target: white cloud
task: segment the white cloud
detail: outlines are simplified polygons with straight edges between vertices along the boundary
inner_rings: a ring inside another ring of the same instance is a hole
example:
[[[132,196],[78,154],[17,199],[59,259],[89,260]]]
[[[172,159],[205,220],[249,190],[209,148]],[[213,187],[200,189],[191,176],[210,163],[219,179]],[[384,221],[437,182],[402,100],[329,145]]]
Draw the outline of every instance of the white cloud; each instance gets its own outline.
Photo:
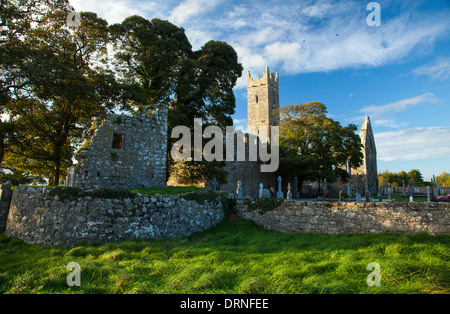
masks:
[[[377,119],[379,120],[374,120],[373,123],[376,126],[382,126],[392,128],[396,128],[405,127],[409,124],[407,122],[403,121],[398,122],[392,119]]]
[[[383,161],[402,161],[417,160],[437,158],[450,156],[450,146],[446,143],[450,137],[450,127],[434,127],[422,128],[418,127],[400,131],[379,133],[375,134],[375,140],[377,147],[377,158]]]
[[[444,80],[450,77],[450,57],[446,57],[448,58],[440,58],[434,62],[422,66],[413,70],[411,74],[418,76],[422,75],[429,76],[434,79],[437,79]]]
[[[324,3],[326,4],[313,5],[305,7],[302,11],[303,14],[308,16],[310,17],[319,18],[324,16],[329,10],[332,6],[333,5],[328,4]]]
[[[377,117],[398,112],[404,111],[414,106],[421,104],[437,103],[439,100],[433,93],[427,92],[427,93],[417,96],[400,100],[395,102],[384,105],[378,106],[368,106],[361,109],[360,108],[360,112],[373,117]]]
[[[184,0],[181,4],[174,8],[174,9],[169,17],[169,21],[170,21],[177,25],[184,23],[190,19],[194,17],[198,16],[213,9],[221,0]]]
[[[246,133],[248,132],[247,119],[233,119],[233,124],[235,129],[238,130],[242,131],[242,132]]]
[[[76,11],[89,11],[97,13],[102,18],[106,19],[109,24],[120,23],[126,18],[133,15],[150,16],[150,19],[154,17],[160,17],[164,15],[165,6],[161,5],[159,1],[145,1],[123,0],[69,0],[70,3]]]

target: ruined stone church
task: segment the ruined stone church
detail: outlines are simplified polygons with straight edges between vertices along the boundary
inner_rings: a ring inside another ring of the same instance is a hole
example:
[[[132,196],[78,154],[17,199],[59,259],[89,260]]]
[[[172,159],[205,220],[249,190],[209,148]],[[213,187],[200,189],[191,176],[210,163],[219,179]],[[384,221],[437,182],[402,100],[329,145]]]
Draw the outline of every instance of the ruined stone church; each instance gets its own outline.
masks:
[[[109,115],[103,120],[94,118],[90,129],[84,132],[84,141],[76,156],[78,164],[68,169],[66,185],[86,189],[111,188],[134,188],[166,185],[168,117],[168,107],[165,106],[149,114],[139,114],[135,116],[117,115]],[[270,72],[267,66],[262,76],[253,79],[249,71],[247,75],[247,87],[248,131],[255,136],[244,134],[245,150],[244,156],[249,156],[248,152],[250,141],[255,140],[257,145],[270,142],[270,126],[279,126],[279,117],[276,109],[280,107],[279,100],[279,74]],[[261,172],[262,160],[239,160],[235,157],[234,161],[225,161],[224,169],[227,174],[227,183],[220,185],[218,189],[235,194],[238,184],[243,196],[258,197],[261,184],[273,193],[277,186],[277,178],[273,172]],[[363,164],[357,169],[348,169],[353,178],[352,194],[358,192],[362,195],[367,188],[372,194],[376,193],[378,185],[377,178],[377,170],[376,147],[369,117],[367,116],[363,123],[360,136],[363,147]],[[350,192],[350,187],[339,182],[328,186],[328,191],[337,192],[340,188]],[[211,188],[211,178],[205,178],[205,188]],[[284,195],[286,196],[287,181],[292,178],[286,178],[283,183]],[[263,134],[259,133],[260,127],[267,127],[269,132]],[[315,190],[314,183],[309,183],[308,191]],[[235,142],[235,154],[237,157],[237,147]],[[305,192],[299,187],[300,193]],[[314,193],[320,194],[320,189]]]
[[[256,132],[260,141],[268,142],[270,138],[269,134],[261,134],[257,133],[261,126],[279,126],[279,119],[276,109],[280,107],[279,102],[279,77],[278,73],[270,72],[268,67],[266,67],[262,77],[252,78],[250,72],[247,73],[247,98],[248,120],[248,129],[250,133]],[[363,163],[358,169],[347,169],[352,177],[350,186],[341,182],[329,184],[327,188],[330,193],[338,193],[340,189],[349,192],[353,195],[357,193],[364,194],[366,189],[372,194],[376,194],[378,185],[377,172],[377,162],[375,142],[369,116],[364,119],[360,133],[360,138],[363,145]],[[240,161],[226,162],[225,169],[228,175],[228,180],[227,184],[220,186],[220,189],[234,194],[239,183],[243,196],[259,197],[259,185],[262,183],[264,187],[272,190],[272,195],[277,186],[277,177],[272,173],[260,173],[258,165],[262,162]],[[300,193],[305,194],[309,193],[318,194],[324,192],[319,190],[317,183],[309,182],[304,182],[304,189],[299,187]],[[282,184],[285,197],[286,195],[287,181]],[[206,181],[206,187],[210,186],[210,182]]]

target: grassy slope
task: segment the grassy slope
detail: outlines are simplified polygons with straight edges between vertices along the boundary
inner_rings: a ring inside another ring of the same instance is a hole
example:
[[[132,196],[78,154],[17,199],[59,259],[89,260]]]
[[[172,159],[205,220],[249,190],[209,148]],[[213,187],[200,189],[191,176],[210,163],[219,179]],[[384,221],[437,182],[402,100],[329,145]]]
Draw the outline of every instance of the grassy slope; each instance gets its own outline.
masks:
[[[0,293],[311,293],[450,293],[450,235],[431,236],[424,234],[410,236],[394,235],[340,235],[284,234],[264,229],[248,221],[231,221],[227,219],[212,230],[195,234],[187,238],[129,241],[99,245],[85,244],[74,247],[31,245],[0,235]],[[81,287],[68,287],[65,280],[70,271],[66,269],[68,263],[73,261],[81,265]],[[378,262],[381,268],[381,286],[369,287],[365,281],[370,272],[366,269],[368,262]]]

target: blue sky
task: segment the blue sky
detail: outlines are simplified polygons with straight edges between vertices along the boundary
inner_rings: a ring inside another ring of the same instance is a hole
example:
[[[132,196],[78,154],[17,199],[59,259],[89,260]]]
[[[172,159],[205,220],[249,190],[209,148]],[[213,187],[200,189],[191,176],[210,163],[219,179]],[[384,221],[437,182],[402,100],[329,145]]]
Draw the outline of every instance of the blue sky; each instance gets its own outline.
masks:
[[[261,76],[266,65],[271,71],[279,73],[280,87],[280,105],[318,101],[326,104],[330,116],[344,125],[354,123],[360,127],[366,114],[370,116],[377,146],[378,171],[407,171],[419,168],[427,181],[432,175],[450,171],[450,0],[379,1],[381,26],[368,26],[366,19],[371,12],[367,10],[368,1],[355,0],[345,1],[320,0],[316,1],[284,0],[186,0],[182,1],[166,0],[69,0],[76,11],[92,11],[97,13],[111,24],[120,22],[128,16],[138,14],[148,19],[157,18],[165,19],[184,29],[194,49],[198,49],[210,39],[225,41],[235,48],[244,67],[244,72],[235,89],[237,101],[235,120],[235,126],[246,128],[247,109],[246,90],[246,72],[250,70],[253,77]]]

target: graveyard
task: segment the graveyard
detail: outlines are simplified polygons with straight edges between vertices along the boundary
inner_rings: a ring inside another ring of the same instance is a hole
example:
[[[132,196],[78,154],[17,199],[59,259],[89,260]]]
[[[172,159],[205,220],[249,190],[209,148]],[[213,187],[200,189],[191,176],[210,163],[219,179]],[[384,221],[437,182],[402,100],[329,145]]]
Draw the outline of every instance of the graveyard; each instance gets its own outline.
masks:
[[[431,64],[419,42],[447,51],[436,41],[448,28],[449,23],[414,31],[417,24],[428,26],[429,12],[439,13],[434,5],[423,12],[428,19],[412,23],[406,22],[395,6],[383,8],[377,2],[361,5],[291,3],[279,9],[298,13],[293,20],[279,21],[278,7],[249,0],[227,12],[223,1],[196,1],[164,2],[163,9],[150,13],[133,1],[112,3],[117,15],[110,21],[94,12],[75,10],[67,0],[1,1],[0,81],[0,294],[204,294],[450,294],[450,176],[447,172],[449,148],[436,145],[436,138],[448,136],[445,102],[448,58],[445,53]],[[240,19],[230,24],[220,18],[221,14]],[[262,304],[242,299],[236,306]],[[405,41],[396,29],[412,32]],[[201,28],[188,28],[193,21],[202,21]],[[434,177],[425,181],[418,167]],[[204,15],[216,8],[216,20]],[[393,10],[386,20],[380,10]],[[193,308],[204,306],[191,300]],[[411,49],[425,55],[412,55]],[[409,94],[422,89],[422,95]]]

